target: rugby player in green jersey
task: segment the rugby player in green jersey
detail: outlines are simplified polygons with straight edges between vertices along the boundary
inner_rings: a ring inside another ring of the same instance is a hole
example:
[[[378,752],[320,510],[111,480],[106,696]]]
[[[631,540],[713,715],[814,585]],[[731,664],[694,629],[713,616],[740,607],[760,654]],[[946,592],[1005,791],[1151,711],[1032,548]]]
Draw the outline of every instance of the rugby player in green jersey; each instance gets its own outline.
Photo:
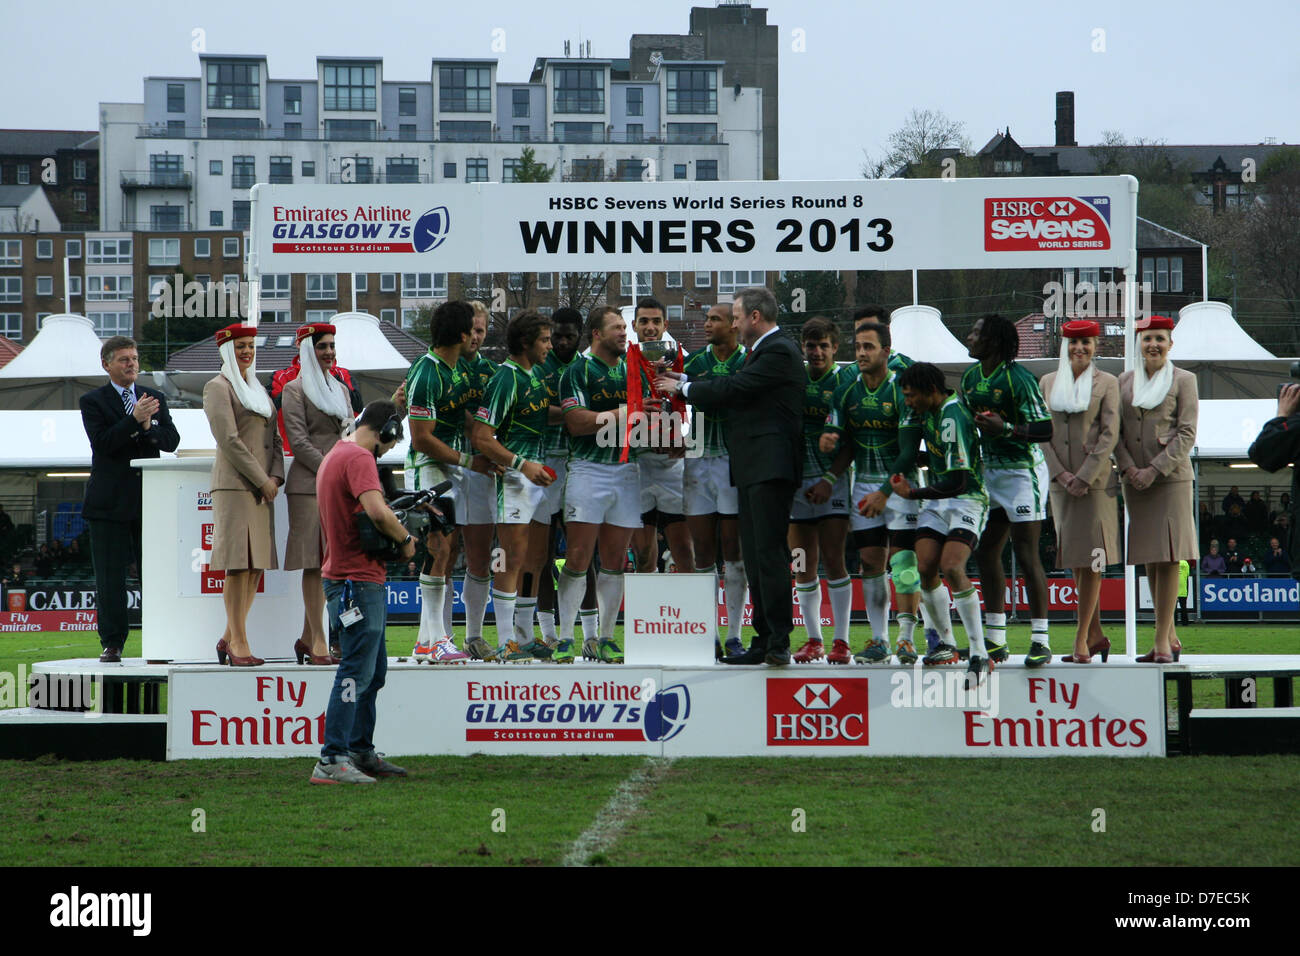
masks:
[[[532,521],[533,515],[555,477],[542,460],[551,404],[539,369],[551,350],[551,320],[527,310],[511,320],[507,329],[507,347],[510,358],[498,368],[488,385],[482,403],[474,416],[472,441],[490,461],[506,471],[496,481],[497,537],[504,554],[504,568],[496,574],[492,596],[501,644],[497,657],[510,662],[550,657],[552,649],[534,639],[533,616],[536,599],[517,608],[519,575],[526,565],[529,552],[544,547],[550,524]]]
[[[822,317],[806,319],[801,332],[808,381],[805,393],[803,421],[804,443],[803,486],[793,497],[787,540],[792,554],[797,598],[809,639],[791,658],[796,663],[807,663],[825,658],[829,664],[847,664],[851,660],[850,636],[851,582],[844,557],[849,523],[849,469],[853,452],[847,445],[833,457],[821,451],[820,440],[839,380],[834,358],[838,345],[838,331],[832,321]],[[819,562],[826,566],[834,629],[834,639],[830,655],[825,654],[821,626],[821,587],[818,575]]]
[[[741,552],[738,521],[738,491],[731,483],[729,455],[724,440],[721,416],[695,409],[691,428],[703,430],[701,454],[685,458],[683,487],[686,522],[692,538],[697,572],[716,574],[716,559],[719,542],[725,567],[723,579],[728,633],[725,650],[728,655],[743,653],[745,649],[742,638],[743,616],[746,599],[746,578]],[[738,331],[730,304],[719,304],[709,308],[704,325],[708,340],[707,347],[694,353],[685,363],[683,371],[693,381],[734,374],[743,364],[746,349],[738,343]]]
[[[409,369],[406,388],[412,436],[406,466],[407,486],[412,490],[425,490],[447,479],[453,484],[446,496],[455,503],[456,522],[464,520],[467,508],[464,475],[470,470],[487,474],[495,472],[491,462],[468,451],[464,438],[469,383],[461,357],[472,335],[472,310],[465,302],[453,301],[442,304],[435,310],[431,320],[432,348]],[[453,643],[444,623],[445,583],[451,560],[451,537],[432,531],[426,539],[426,559],[420,574],[421,619],[417,643],[411,655],[418,661],[453,662],[466,659]]]
[[[918,489],[901,473],[891,476],[892,491],[903,498],[924,501],[918,520],[916,552],[922,587],[922,600],[928,607],[931,622],[940,630],[940,642],[923,659],[926,665],[952,664],[960,660],[951,631],[948,587],[969,638],[968,690],[976,687],[989,668],[985,650],[978,595],[964,569],[984,527],[989,503],[981,479],[980,449],[971,413],[946,386],[942,370],[929,363],[916,363],[897,375],[907,403],[919,419],[929,459],[929,485]]]
[[[895,372],[889,370],[890,327],[876,322],[862,322],[855,331],[856,378],[839,386],[819,444],[823,453],[833,453],[842,436],[853,451],[855,477],[850,501],[855,505],[849,517],[855,545],[861,554],[864,597],[873,638],[855,660],[864,664],[888,663],[891,656],[888,631],[890,601],[889,582],[885,575],[886,553],[894,576],[899,612],[898,662],[910,666],[919,658],[912,638],[921,601],[914,549],[919,503],[892,494],[890,476],[900,473],[916,484],[915,460],[921,429],[907,407]]]
[[[980,434],[981,450],[991,511],[976,554],[983,591],[990,659],[996,663],[1007,659],[1003,550],[1010,533],[1019,572],[1025,577],[1031,616],[1031,643],[1025,666],[1040,666],[1051,659],[1048,631],[1048,590],[1038,545],[1048,500],[1049,474],[1040,443],[1052,439],[1052,419],[1034,375],[1015,361],[1019,343],[1014,322],[994,313],[977,320],[966,340],[971,357],[978,361],[962,375],[958,393],[971,411]]]
[[[627,323],[617,308],[598,305],[588,316],[587,329],[591,342],[591,354],[580,358],[561,376],[561,402],[565,425],[571,439],[564,508],[567,543],[566,563],[560,575],[558,632],[561,641],[573,641],[573,625],[583,594],[587,572],[599,543],[601,562],[597,577],[599,640],[584,640],[584,658],[620,664],[624,656],[613,635],[623,595],[624,561],[633,532],[642,527],[637,466],[634,461],[622,461],[626,430],[627,373],[626,368]]]

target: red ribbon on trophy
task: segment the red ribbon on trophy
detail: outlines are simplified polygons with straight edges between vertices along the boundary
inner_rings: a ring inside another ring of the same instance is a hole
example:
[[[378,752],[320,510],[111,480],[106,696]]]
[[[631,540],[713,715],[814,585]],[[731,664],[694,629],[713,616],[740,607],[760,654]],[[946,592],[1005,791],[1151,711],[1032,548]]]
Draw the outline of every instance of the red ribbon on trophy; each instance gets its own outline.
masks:
[[[677,412],[677,421],[685,421],[686,404],[679,392],[669,398],[663,395],[654,384],[655,363],[646,360],[640,345],[634,344],[628,347],[626,360],[627,376],[627,417],[620,462],[627,462],[633,413],[645,411],[645,391],[649,390],[649,398],[657,402],[662,413]],[[679,346],[674,352],[672,370],[679,373],[683,371],[684,361],[682,351]],[[674,445],[680,437],[679,430],[673,426],[671,437]],[[661,348],[664,343],[656,341],[655,345]]]

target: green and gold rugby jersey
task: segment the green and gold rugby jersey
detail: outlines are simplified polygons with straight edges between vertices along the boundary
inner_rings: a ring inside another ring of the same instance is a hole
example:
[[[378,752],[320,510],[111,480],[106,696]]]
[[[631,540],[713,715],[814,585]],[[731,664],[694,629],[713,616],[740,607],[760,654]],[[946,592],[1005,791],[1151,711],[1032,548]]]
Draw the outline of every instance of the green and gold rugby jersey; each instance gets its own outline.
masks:
[[[410,420],[415,421],[431,421],[435,423],[434,436],[459,453],[466,449],[465,432],[465,411],[469,401],[470,376],[463,360],[453,367],[449,365],[432,350],[414,363],[408,373],[406,391]],[[425,453],[416,451],[412,445],[407,456],[407,466],[418,468],[435,462]]]
[[[574,409],[582,408],[595,412],[614,410],[626,403],[627,383],[626,360],[621,357],[614,367],[608,366],[596,355],[578,357],[562,375],[560,388],[561,406],[566,416]],[[569,436],[569,458],[601,463],[618,464],[625,438],[619,428],[607,428],[588,435]]]
[[[739,345],[725,361],[717,358],[711,345],[694,353],[686,360],[683,370],[691,381],[700,381],[735,374],[743,366],[746,348]],[[692,412],[692,430],[703,428],[703,440],[701,457],[707,458],[726,457],[729,453],[724,441],[722,425],[723,417],[716,413],[707,413],[697,407]]]
[[[979,363],[975,363],[963,373],[958,390],[963,401],[972,413],[993,412],[1014,426],[1052,419],[1035,377],[1017,362],[1001,364],[986,378]],[[981,434],[982,456],[986,467],[1000,468],[1033,467],[1045,460],[1039,443],[1008,437],[991,438]]]
[[[539,368],[535,368],[546,387],[550,404],[556,407],[561,407],[560,386],[563,373],[583,357],[577,351],[567,364],[561,363],[553,349]],[[569,436],[562,421],[559,425],[546,425],[543,452],[546,457],[567,457],[569,448]]]
[[[508,450],[527,459],[537,461],[542,457],[550,399],[544,382],[536,369],[524,370],[511,359],[500,365],[487,386],[482,404],[475,413],[474,420],[493,427],[499,442]]]
[[[968,472],[966,491],[957,497],[988,503],[984,488],[981,450],[972,413],[955,393],[940,408],[919,417],[924,441],[929,458],[930,485],[941,483],[955,472],[963,471]]]
[[[906,427],[913,433],[906,439],[914,443],[920,433],[914,415],[910,415],[895,373],[890,371],[873,392],[861,376],[837,389],[824,430],[838,432],[853,445],[855,457],[856,480],[876,483],[882,491],[888,489],[891,467],[900,453],[900,429]],[[916,483],[916,472],[914,468],[904,474],[911,482]]]
[[[819,440],[831,411],[834,395],[841,382],[839,369],[833,365],[814,381],[811,372],[805,364],[808,380],[805,392],[803,419],[804,455],[803,473],[805,481],[825,474],[838,452],[828,455],[819,450]]]

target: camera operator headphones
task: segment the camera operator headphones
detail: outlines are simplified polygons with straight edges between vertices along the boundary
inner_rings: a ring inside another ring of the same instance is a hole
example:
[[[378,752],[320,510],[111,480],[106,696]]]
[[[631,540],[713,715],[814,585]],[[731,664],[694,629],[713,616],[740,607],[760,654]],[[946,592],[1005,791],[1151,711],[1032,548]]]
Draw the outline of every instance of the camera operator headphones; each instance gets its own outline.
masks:
[[[388,444],[396,441],[403,437],[402,419],[397,414],[388,418],[378,431],[378,436],[381,444]],[[345,423],[344,436],[354,433],[359,426],[362,415],[358,414],[355,418]]]

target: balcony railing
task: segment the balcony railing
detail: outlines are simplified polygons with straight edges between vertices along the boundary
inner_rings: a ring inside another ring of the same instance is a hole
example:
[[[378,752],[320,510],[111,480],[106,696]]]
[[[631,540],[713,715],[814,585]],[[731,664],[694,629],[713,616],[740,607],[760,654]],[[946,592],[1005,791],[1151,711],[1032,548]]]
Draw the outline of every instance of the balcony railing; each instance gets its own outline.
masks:
[[[188,231],[194,228],[186,217],[178,219],[124,219],[120,221],[120,231],[165,232]]]
[[[355,184],[412,184],[429,183],[433,181],[431,175],[426,173],[393,173],[378,172],[369,174],[355,173],[349,178],[345,179],[341,173],[331,173],[327,179],[330,184],[348,183]]]
[[[121,175],[121,187],[125,189],[188,189],[192,188],[192,173],[184,170],[122,170]]]
[[[495,129],[489,134],[473,134],[462,131],[441,135],[435,130],[421,129],[413,131],[388,128],[369,133],[319,129],[285,130],[281,128],[266,128],[254,130],[209,130],[202,127],[168,128],[161,126],[139,125],[137,138],[292,141],[461,143],[478,142],[536,144],[628,144],[725,145],[727,140],[720,134],[683,134],[661,135],[657,132],[629,133],[624,130],[609,130],[579,137],[557,138],[552,131],[525,131],[517,135],[512,129]]]

